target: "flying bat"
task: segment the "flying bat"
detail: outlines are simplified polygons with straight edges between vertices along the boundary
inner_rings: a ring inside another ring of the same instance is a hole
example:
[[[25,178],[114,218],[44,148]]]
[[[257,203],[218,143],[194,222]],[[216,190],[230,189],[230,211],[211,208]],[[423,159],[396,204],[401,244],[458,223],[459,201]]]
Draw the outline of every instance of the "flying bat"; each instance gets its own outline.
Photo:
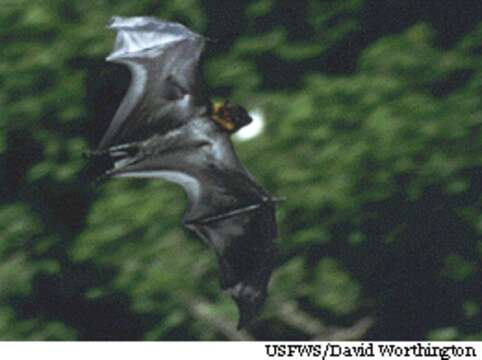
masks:
[[[95,159],[108,156],[112,165],[102,177],[158,178],[179,184],[187,192],[188,206],[182,221],[185,227],[197,234],[216,254],[219,266],[221,288],[231,295],[239,309],[238,329],[244,327],[259,311],[266,299],[268,283],[273,270],[276,254],[275,239],[277,235],[275,212],[276,199],[266,192],[239,161],[229,136],[253,120],[242,106],[227,103],[213,104],[205,94],[199,63],[206,38],[177,23],[164,21],[151,17],[113,17],[107,26],[118,32],[113,52],[107,57],[107,61],[126,65],[132,74],[130,86],[97,149],[89,154]]]

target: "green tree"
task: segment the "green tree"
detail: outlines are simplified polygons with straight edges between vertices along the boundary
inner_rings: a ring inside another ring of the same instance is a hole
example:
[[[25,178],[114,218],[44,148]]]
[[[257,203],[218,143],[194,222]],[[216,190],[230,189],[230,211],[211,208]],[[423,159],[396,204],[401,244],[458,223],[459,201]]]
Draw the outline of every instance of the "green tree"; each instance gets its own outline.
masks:
[[[339,1],[251,1],[243,2],[193,1],[6,1],[0,12],[2,55],[0,59],[0,158],[2,199],[0,216],[0,339],[303,339],[358,338],[381,339],[482,339],[480,300],[482,246],[481,177],[482,74],[480,5],[467,0],[444,5],[439,2],[347,0]],[[244,332],[235,332],[236,310],[228,296],[219,293],[215,255],[179,224],[186,198],[179,188],[161,181],[112,180],[99,187],[87,186],[79,176],[84,164],[80,153],[96,146],[130,82],[127,70],[102,61],[110,51],[115,35],[104,28],[111,15],[131,16],[142,14],[178,21],[218,41],[207,47],[204,70],[212,97],[227,97],[265,115],[265,132],[250,141],[235,143],[240,156],[262,185],[275,195],[288,197],[278,208],[280,257],[263,314]]]

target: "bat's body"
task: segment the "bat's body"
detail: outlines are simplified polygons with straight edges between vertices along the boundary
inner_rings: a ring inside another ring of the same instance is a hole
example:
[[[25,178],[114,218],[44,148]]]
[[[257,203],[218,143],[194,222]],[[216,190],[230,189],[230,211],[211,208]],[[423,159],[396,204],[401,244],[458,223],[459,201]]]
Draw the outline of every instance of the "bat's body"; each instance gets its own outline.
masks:
[[[258,185],[237,158],[230,139],[230,134],[251,120],[245,110],[238,106],[213,107],[210,101],[203,95],[198,64],[205,39],[181,25],[146,17],[130,18],[115,18],[111,19],[110,27],[118,31],[115,49],[106,60],[126,64],[132,72],[132,83],[97,151],[93,155],[107,155],[114,161],[114,167],[107,172],[105,176],[126,177],[161,178],[181,185],[187,193],[189,205],[183,219],[184,225],[197,234],[215,251],[219,261],[221,278],[221,287],[229,292],[239,307],[240,317],[238,327],[242,327],[257,313],[264,302],[268,283],[273,267],[275,252],[273,240],[276,236],[275,206],[272,197]]]

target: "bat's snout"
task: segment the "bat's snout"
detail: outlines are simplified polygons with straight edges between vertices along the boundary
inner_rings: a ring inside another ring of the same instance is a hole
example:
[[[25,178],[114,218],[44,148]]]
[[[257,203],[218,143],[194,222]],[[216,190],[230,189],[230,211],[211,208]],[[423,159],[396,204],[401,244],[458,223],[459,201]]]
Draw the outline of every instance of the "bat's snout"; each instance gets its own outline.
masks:
[[[252,117],[249,114],[242,106],[225,103],[223,104],[214,104],[213,109],[213,119],[225,130],[230,133],[234,133],[243,127],[249,124],[253,121]]]
[[[235,123],[236,129],[237,130],[249,124],[254,120],[252,118],[249,114],[242,106],[236,105],[234,105],[229,107],[229,111],[231,119]]]

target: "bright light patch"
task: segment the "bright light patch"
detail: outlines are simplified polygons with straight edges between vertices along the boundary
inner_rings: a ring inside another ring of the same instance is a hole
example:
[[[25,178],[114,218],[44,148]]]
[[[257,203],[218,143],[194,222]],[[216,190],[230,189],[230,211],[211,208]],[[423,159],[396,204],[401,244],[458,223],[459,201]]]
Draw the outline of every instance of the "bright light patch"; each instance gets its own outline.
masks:
[[[235,140],[240,141],[246,141],[251,139],[259,135],[263,131],[264,125],[264,117],[262,113],[258,110],[254,110],[248,114],[251,116],[253,121],[248,125],[242,128],[237,132],[233,136]]]

